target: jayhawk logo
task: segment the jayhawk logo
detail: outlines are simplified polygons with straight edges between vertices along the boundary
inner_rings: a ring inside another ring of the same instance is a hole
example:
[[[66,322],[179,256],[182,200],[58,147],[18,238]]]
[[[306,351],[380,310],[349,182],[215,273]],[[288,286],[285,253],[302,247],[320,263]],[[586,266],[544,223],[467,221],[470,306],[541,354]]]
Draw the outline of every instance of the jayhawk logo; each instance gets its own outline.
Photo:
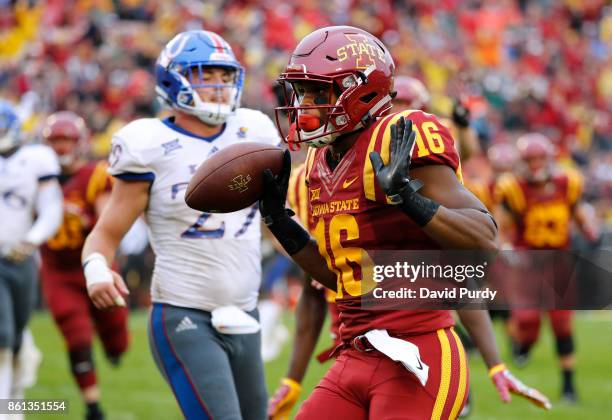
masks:
[[[240,127],[237,133],[237,136],[242,139],[245,139],[248,129],[247,127]]]

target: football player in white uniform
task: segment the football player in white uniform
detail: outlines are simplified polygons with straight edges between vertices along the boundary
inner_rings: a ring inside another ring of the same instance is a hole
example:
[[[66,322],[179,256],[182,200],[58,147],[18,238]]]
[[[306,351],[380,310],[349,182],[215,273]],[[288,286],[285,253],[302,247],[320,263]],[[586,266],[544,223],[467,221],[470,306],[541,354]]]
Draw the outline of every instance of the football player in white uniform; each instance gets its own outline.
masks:
[[[23,398],[24,381],[20,379],[20,358],[14,357],[20,350],[22,343],[22,336],[35,302],[37,275],[37,268],[33,255],[39,246],[54,234],[59,227],[63,217],[62,193],[57,180],[60,170],[56,155],[49,147],[42,145],[20,145],[20,122],[12,105],[0,99],[0,399],[11,398]]]
[[[156,258],[152,282],[152,307],[149,329],[150,346],[160,371],[171,387],[185,417],[201,419],[266,419],[266,393],[260,349],[260,338],[256,307],[260,278],[260,218],[257,205],[230,214],[209,214],[192,210],[185,204],[184,193],[192,175],[203,160],[231,144],[254,141],[278,145],[281,140],[272,121],[261,112],[238,107],[245,73],[227,43],[217,34],[201,30],[183,32],[169,42],[159,57],[156,66],[157,95],[173,110],[173,116],[164,120],[151,118],[136,120],[117,132],[113,138],[109,171],[116,179],[108,205],[85,243],[83,261],[90,296],[97,307],[103,308],[124,304],[124,297],[128,292],[121,277],[109,268],[121,239],[139,215],[144,212]]]

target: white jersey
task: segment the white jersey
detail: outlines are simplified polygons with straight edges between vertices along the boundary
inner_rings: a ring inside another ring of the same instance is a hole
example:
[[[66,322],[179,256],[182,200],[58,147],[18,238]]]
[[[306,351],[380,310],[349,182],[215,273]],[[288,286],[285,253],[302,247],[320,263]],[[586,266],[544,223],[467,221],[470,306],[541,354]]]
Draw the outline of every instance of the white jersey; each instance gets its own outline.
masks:
[[[241,108],[227,120],[224,130],[218,135],[207,138],[198,137],[174,125],[170,120],[142,119],[130,123],[115,134],[110,157],[109,174],[124,180],[152,180],[149,203],[145,216],[149,229],[151,244],[156,256],[152,282],[152,301],[210,311],[220,306],[235,305],[246,311],[255,309],[261,280],[260,217],[257,204],[236,212],[224,214],[201,213],[188,207],[184,199],[185,191],[191,177],[202,162],[217,151],[235,143],[256,142],[278,145],[280,141],[276,128],[268,116],[258,111]]]
[[[7,157],[0,156],[0,251],[15,243],[25,239],[26,235],[34,223],[35,217],[36,199],[39,187],[39,182],[59,176],[60,169],[57,157],[50,147],[43,145],[26,145],[21,147],[11,155]]]

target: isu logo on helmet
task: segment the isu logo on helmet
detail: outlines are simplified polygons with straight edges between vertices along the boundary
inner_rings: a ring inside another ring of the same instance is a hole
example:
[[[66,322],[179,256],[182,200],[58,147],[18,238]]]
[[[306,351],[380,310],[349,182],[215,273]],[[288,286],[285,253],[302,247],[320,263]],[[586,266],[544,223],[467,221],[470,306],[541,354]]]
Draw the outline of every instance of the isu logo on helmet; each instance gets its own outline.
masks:
[[[348,26],[334,26],[320,29],[309,34],[296,47],[284,72],[279,76],[278,81],[285,93],[286,106],[276,108],[276,119],[278,127],[286,141],[290,144],[306,142],[309,146],[321,147],[334,141],[338,136],[360,129],[390,109],[391,105],[391,92],[395,67],[392,57],[386,47],[376,37],[361,29]],[[290,126],[288,134],[280,120],[288,116]]]
[[[376,61],[380,61],[384,66],[385,62],[385,55],[383,51],[375,45],[369,42],[370,41],[369,37],[363,34],[345,34],[345,37],[351,42],[335,50],[339,62],[347,60],[349,56],[352,58],[356,58],[356,63],[355,68],[360,69],[366,69],[370,66],[376,66]]]

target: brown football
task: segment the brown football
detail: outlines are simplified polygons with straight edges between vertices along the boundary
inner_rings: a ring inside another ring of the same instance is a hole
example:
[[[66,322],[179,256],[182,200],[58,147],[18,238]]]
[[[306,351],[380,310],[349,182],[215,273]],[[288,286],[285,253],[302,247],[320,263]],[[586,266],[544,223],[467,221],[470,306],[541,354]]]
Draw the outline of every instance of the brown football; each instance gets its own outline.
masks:
[[[185,196],[185,201],[189,207],[201,211],[215,213],[226,213],[240,210],[251,205],[260,198],[263,187],[262,171],[269,169],[276,175],[281,171],[283,162],[283,149],[266,144],[253,142],[248,142],[231,145],[214,154],[202,163],[190,180]]]

